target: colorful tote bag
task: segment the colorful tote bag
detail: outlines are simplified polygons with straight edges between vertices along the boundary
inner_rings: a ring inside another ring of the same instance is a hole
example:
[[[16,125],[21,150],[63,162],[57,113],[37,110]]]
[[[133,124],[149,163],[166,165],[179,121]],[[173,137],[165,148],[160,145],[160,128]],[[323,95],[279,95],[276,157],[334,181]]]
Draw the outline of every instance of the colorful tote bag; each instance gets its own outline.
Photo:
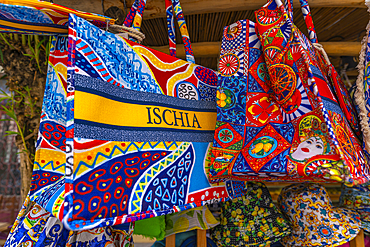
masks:
[[[213,168],[217,166],[216,172],[211,172],[211,181],[230,178],[244,180],[267,180],[303,181],[307,180],[324,182],[329,181],[338,181],[353,184],[365,183],[369,178],[368,165],[358,141],[346,118],[356,125],[355,118],[348,118],[348,114],[352,115],[354,110],[350,104],[346,115],[329,86],[331,76],[334,85],[340,79],[333,68],[320,52],[322,48],[318,44],[314,46],[292,23],[292,5],[288,4],[286,8],[278,1],[271,1],[256,12],[256,32],[261,44],[266,65],[262,59],[254,64],[248,63],[248,70],[244,69],[244,74],[221,78],[221,85],[218,90],[218,120],[216,128],[214,146],[217,142],[222,146],[213,152]],[[316,37],[307,3],[301,0],[302,8],[309,31],[311,42],[316,43]],[[239,112],[243,121],[234,123],[227,122],[222,114],[226,109],[235,114]],[[234,59],[236,65],[231,66],[232,62],[225,63],[226,67],[240,70],[239,60]],[[250,69],[252,65],[261,67],[253,74]],[[235,94],[233,84],[244,89]],[[229,50],[235,58],[239,54],[237,50]],[[256,73],[266,80],[256,80]],[[240,42],[248,42],[251,46],[251,39],[245,39]],[[238,45],[237,38],[229,44]],[[267,76],[264,75],[264,65],[267,69]],[[337,91],[337,95],[345,98],[342,93]],[[244,35],[245,31],[236,32]],[[227,144],[220,144],[226,140]]]
[[[44,1],[30,0],[0,0],[0,32],[4,32],[28,34],[55,35],[68,33],[68,15],[71,13],[76,15],[89,21],[95,25],[101,27],[107,27],[111,24],[114,24],[114,20],[100,15],[83,12],[75,10],[56,4]]]
[[[207,152],[211,146],[216,118],[215,100],[217,76],[214,71],[153,50],[97,28],[81,18],[70,14],[70,31],[68,40],[62,37],[54,38],[48,77],[43,106],[31,191],[31,199],[60,219],[67,228],[74,230],[89,229],[103,226],[116,225],[159,215],[167,214],[203,205],[210,201],[225,200],[243,195],[244,182],[227,182],[211,186],[207,179],[210,158]],[[124,126],[118,121],[125,121],[132,126]],[[185,99],[190,96],[197,100]]]

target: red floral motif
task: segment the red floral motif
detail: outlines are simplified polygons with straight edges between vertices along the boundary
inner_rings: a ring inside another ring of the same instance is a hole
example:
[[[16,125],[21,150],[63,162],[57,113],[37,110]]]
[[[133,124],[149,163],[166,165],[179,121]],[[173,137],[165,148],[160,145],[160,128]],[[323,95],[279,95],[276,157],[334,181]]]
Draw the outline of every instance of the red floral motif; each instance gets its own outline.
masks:
[[[281,111],[279,107],[275,102],[270,99],[268,94],[264,94],[266,95],[259,95],[250,99],[248,102],[250,103],[247,107],[247,114],[250,115],[250,119],[255,121],[253,122],[257,124],[258,125],[262,125],[267,124],[268,120],[273,119],[280,115],[281,115]]]

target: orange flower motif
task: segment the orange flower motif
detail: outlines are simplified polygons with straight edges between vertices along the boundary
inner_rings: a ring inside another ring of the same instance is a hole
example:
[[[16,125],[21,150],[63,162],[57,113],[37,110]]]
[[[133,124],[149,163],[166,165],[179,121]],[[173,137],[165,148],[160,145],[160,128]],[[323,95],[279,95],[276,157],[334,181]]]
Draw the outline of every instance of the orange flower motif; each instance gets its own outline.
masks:
[[[266,96],[265,96],[256,101],[248,108],[248,111],[256,120],[257,118],[260,123],[264,124],[269,120],[270,116],[271,116],[278,111],[279,111],[279,107]]]

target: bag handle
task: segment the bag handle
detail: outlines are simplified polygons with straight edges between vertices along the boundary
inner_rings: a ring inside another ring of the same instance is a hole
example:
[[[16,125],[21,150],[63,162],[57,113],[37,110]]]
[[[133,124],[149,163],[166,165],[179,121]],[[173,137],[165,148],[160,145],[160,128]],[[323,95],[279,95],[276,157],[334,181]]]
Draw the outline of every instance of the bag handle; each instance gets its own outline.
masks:
[[[175,13],[177,20],[180,32],[182,36],[183,41],[186,55],[186,59],[188,62],[195,63],[194,55],[192,49],[191,43],[189,35],[188,30],[184,16],[179,0],[166,0],[166,2],[168,1],[172,1],[172,7]],[[174,21],[171,22],[171,18],[168,13],[167,16],[168,27],[169,35],[169,39],[171,35],[172,32],[174,37],[175,36],[174,29],[175,31],[174,25]],[[176,49],[176,41],[173,46],[172,44],[172,49]],[[171,53],[171,44],[170,46],[170,55]],[[174,19],[172,16],[172,20]],[[171,10],[171,8],[168,9]],[[168,26],[171,25],[171,27]]]
[[[170,0],[165,0],[165,4],[167,20],[167,26],[169,42],[169,47],[170,55],[174,57],[176,57],[176,38],[174,22],[174,17],[172,1]]]
[[[311,13],[307,0],[300,0],[301,10],[303,14],[307,29],[308,29],[309,37],[312,43],[318,43],[317,35],[314,26],[312,18]],[[285,0],[285,8],[289,17],[293,24],[293,0]],[[276,0],[278,6],[283,5],[282,4],[280,0]],[[280,5],[279,4],[280,1]]]
[[[195,61],[192,49],[187,27],[182,10],[179,0],[165,0],[165,4],[168,24],[167,25],[169,38],[170,54],[172,56],[176,56],[176,41],[174,23],[174,13],[175,13],[184,44],[186,55],[186,59],[188,62],[195,63]],[[142,20],[143,13],[146,4],[146,0],[135,0],[131,8],[129,13],[126,18],[123,25],[127,27],[131,26],[138,31],[140,31]]]
[[[127,27],[131,27],[133,20],[137,11],[138,3],[139,5],[139,0],[135,0],[134,3],[133,3],[129,13],[126,17],[125,21],[124,21],[123,25]]]
[[[141,26],[142,22],[142,18],[143,14],[146,4],[146,0],[135,0],[134,4],[133,4],[129,14],[126,18],[124,25],[127,27],[133,26],[131,27],[138,31],[140,31]],[[126,25],[126,20],[127,22],[128,25]]]

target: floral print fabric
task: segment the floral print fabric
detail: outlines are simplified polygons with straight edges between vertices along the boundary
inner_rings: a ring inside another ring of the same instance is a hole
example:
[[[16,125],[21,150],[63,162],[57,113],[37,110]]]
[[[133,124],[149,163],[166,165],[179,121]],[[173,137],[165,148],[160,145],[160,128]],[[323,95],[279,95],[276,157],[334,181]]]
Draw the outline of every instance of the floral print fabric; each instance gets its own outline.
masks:
[[[216,241],[218,246],[268,246],[272,243],[279,241],[283,237],[290,233],[290,226],[276,206],[273,204],[272,199],[266,186],[262,183],[248,182],[246,194],[242,197],[225,202],[222,204],[221,213],[221,224],[213,229],[211,234],[213,239]]]
[[[295,246],[339,246],[353,239],[359,232],[361,224],[359,213],[351,210],[340,208],[334,208],[325,188],[317,184],[305,183],[303,184],[294,184],[283,189],[278,199],[278,203],[282,211],[291,222],[293,227],[292,234],[283,238],[281,242],[286,246],[294,247]]]

